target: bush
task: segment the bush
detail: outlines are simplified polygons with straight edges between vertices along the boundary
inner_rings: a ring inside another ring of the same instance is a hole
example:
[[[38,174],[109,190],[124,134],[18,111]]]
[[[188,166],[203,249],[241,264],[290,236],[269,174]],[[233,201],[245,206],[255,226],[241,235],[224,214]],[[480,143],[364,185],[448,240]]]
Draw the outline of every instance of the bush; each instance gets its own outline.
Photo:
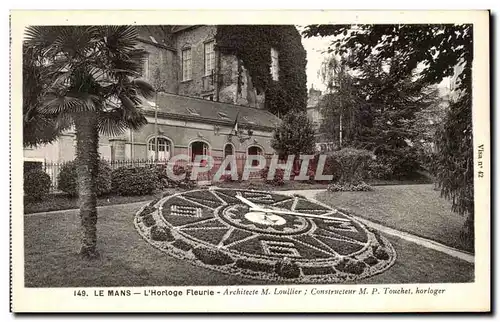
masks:
[[[321,174],[325,175],[329,175],[333,176],[332,180],[327,182],[319,180],[317,181],[325,183],[330,182],[336,182],[340,180],[341,174],[341,167],[340,163],[336,159],[336,158],[331,155],[326,155],[326,158],[323,170]],[[308,169],[308,175],[310,176],[310,180],[315,181],[316,172],[317,170],[317,166],[319,162],[319,158],[321,154],[317,154],[310,162]]]
[[[364,261],[365,263],[371,266],[372,266],[378,263],[378,261],[375,257],[371,256],[364,259]]]
[[[355,185],[360,183],[368,177],[368,163],[375,158],[374,154],[367,150],[363,150],[351,148],[345,148],[338,151],[332,152],[331,157],[336,161],[332,161],[340,168],[340,174],[339,183],[349,183]]]
[[[280,168],[276,169],[273,180],[268,180],[269,167],[265,167],[265,168],[261,170],[260,175],[261,173],[261,178],[263,178],[267,184],[270,184],[274,186],[281,186],[285,184],[284,179],[284,174],[285,170]]]
[[[151,232],[151,239],[155,241],[172,241],[175,239],[174,238],[169,229],[162,227],[156,226],[156,225],[151,228],[150,234]]]
[[[24,193],[27,200],[32,201],[41,200],[49,193],[51,185],[51,180],[49,175],[40,169],[33,169],[24,173]]]
[[[351,259],[347,258],[343,258],[335,267],[336,269],[340,271],[352,274],[358,275],[362,274],[366,266],[364,262]]]
[[[273,265],[261,262],[243,259],[238,259],[235,264],[237,267],[254,271],[259,272],[266,272],[270,273],[273,271],[274,267]]]
[[[357,184],[345,183],[334,183],[329,185],[327,189],[328,191],[332,192],[353,191],[369,191],[373,190],[372,187],[364,182],[362,182]]]
[[[66,193],[71,196],[75,196],[78,195],[78,184],[76,166],[76,160],[65,163],[61,168],[58,177],[58,189]],[[107,194],[111,192],[111,174],[112,170],[108,162],[104,160],[100,160],[99,164],[97,180],[97,188],[96,193],[98,196]]]
[[[213,265],[225,265],[233,263],[234,261],[230,256],[216,249],[213,249],[201,246],[197,246],[192,251],[195,256],[202,262],[206,264]]]
[[[297,264],[293,262],[289,259],[285,258],[286,259],[279,260],[276,262],[275,267],[275,271],[279,276],[287,278],[295,278],[299,277],[300,273],[300,269]]]
[[[43,164],[42,162],[32,161],[24,161],[23,166],[24,170],[23,168],[24,173],[28,172],[32,170],[43,170]]]
[[[153,193],[157,186],[157,178],[155,174],[155,171],[147,167],[120,167],[112,171],[112,191],[119,195],[148,195]]]
[[[374,256],[378,259],[381,260],[388,260],[390,257],[386,250],[380,247],[376,247],[373,251]]]
[[[150,214],[146,215],[142,218],[142,220],[143,224],[147,227],[155,226],[156,222],[152,215]]]
[[[389,165],[384,163],[379,160],[371,160],[373,161],[369,162],[367,166],[368,176],[371,179],[388,179],[392,178],[393,168]]]

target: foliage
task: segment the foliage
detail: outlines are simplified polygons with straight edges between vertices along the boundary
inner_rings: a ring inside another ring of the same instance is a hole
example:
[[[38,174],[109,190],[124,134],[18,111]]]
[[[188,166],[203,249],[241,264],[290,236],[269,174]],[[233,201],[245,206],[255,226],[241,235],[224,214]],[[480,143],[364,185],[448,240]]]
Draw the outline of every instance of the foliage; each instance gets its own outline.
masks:
[[[464,236],[472,245],[474,240],[473,229],[474,216],[473,203],[473,160],[471,103],[472,89],[471,85],[473,53],[473,24],[435,24],[421,25],[413,24],[391,25],[367,25],[309,25],[304,32],[305,37],[320,36],[339,36],[340,38],[333,43],[329,50],[338,54],[350,53],[354,58],[348,64],[353,68],[361,68],[369,60],[374,60],[380,63],[396,60],[399,67],[397,74],[411,74],[419,64],[424,67],[416,76],[422,84],[437,84],[446,77],[456,76],[455,91],[459,99],[451,104],[443,128],[436,135],[438,151],[433,167],[440,187],[444,197],[452,201],[452,210],[469,216],[464,228]]]
[[[43,164],[42,162],[30,161],[24,161],[23,166],[23,171],[26,172],[33,170],[42,170],[43,168]]]
[[[278,152],[282,156],[286,158],[290,155],[310,154],[314,154],[315,138],[315,131],[312,123],[305,112],[292,112],[285,115],[282,122],[278,128],[274,131],[271,143],[272,148]]]
[[[78,193],[78,182],[77,173],[76,169],[77,161],[69,161],[62,166],[59,173],[58,178],[58,189],[66,193],[71,196],[76,196]],[[97,196],[105,195],[111,192],[111,174],[112,170],[108,162],[102,159],[99,162],[98,173],[96,182],[96,190]]]
[[[192,251],[195,256],[201,261],[206,264],[213,265],[225,265],[233,263],[234,261],[230,256],[223,252],[219,250],[206,247],[202,246],[196,246]]]
[[[169,229],[165,227],[160,227],[156,225],[151,228],[150,235],[151,233],[151,239],[155,241],[173,241],[174,239]]]
[[[331,157],[335,159],[338,165],[340,165],[340,173],[341,175],[339,181],[340,184],[351,184],[356,185],[362,182],[367,176],[367,166],[369,162],[373,159],[374,155],[370,151],[351,148],[345,148],[331,153]]]
[[[286,258],[278,260],[275,264],[275,271],[279,276],[287,278],[296,278],[300,276],[300,269],[296,263],[287,258]]]
[[[50,176],[41,169],[31,169],[31,170],[24,172],[24,183],[23,187],[26,200],[32,201],[41,200],[49,193],[51,185],[51,181]]]
[[[43,130],[34,132],[46,135],[45,129],[50,129],[53,122],[58,130],[74,125],[77,141],[76,150],[81,222],[82,228],[80,253],[82,257],[90,259],[98,258],[96,226],[97,220],[96,180],[99,162],[98,133],[114,136],[121,134],[127,129],[136,130],[148,122],[141,111],[142,97],[152,97],[154,90],[152,86],[141,80],[142,71],[147,53],[143,49],[136,49],[138,33],[134,26],[94,26],[31,26],[26,29],[23,45],[23,61],[28,61],[27,67],[32,71],[25,74],[34,74],[33,92],[27,91],[23,94],[27,105],[23,106],[24,130],[30,131],[30,124],[37,123],[37,116],[41,116],[41,125],[47,120],[48,126],[42,126]],[[49,136],[25,140],[24,144],[35,144],[52,140],[56,135],[49,130]]]
[[[269,167],[264,167],[266,168],[262,169],[260,173],[262,178],[264,179],[267,184],[270,184],[274,186],[281,186],[285,184],[284,179],[284,169],[279,169],[281,168],[276,169],[273,179],[269,180],[268,177],[269,171]]]
[[[151,227],[155,225],[156,223],[156,222],[152,215],[150,214],[147,215],[142,217],[142,220],[143,224],[147,227]]]
[[[156,188],[156,184],[157,178],[154,171],[150,168],[146,167],[121,167],[112,171],[112,191],[119,195],[145,195],[152,194]]]
[[[242,259],[237,259],[234,265],[240,268],[246,269],[258,272],[269,272],[267,273],[273,272],[274,268],[274,266],[270,264],[264,262],[260,262],[252,260]]]
[[[364,182],[361,182],[357,184],[347,183],[333,183],[328,186],[327,190],[331,192],[355,191],[373,191],[372,187]]]
[[[340,271],[357,275],[359,275],[363,273],[366,266],[366,265],[363,261],[359,261],[348,258],[343,258],[335,267],[336,269]]]
[[[244,66],[248,69],[254,86],[259,93],[265,93],[266,101],[266,109],[279,116],[286,114],[290,111],[305,111],[307,102],[306,73],[306,53],[301,42],[301,37],[294,25],[219,25],[216,37],[217,45],[222,52],[235,53],[243,62]],[[273,81],[270,73],[271,59],[271,48],[277,49],[279,53],[279,81]]]
[[[473,153],[473,135],[471,122],[464,120],[472,120],[471,100],[471,96],[466,94],[457,101],[452,103],[446,117],[443,127],[436,132],[436,147],[437,151],[434,156],[433,173],[437,177],[438,185],[441,189],[441,195],[446,198],[452,200],[452,210],[467,217],[462,235],[462,239],[473,249],[474,243],[474,176]]]
[[[303,33],[306,37],[319,36],[337,36],[341,39],[336,39],[330,46],[329,51],[338,54],[344,54],[348,52],[354,57],[349,63],[351,67],[360,67],[365,63],[367,58],[372,58],[378,61],[386,61],[394,58],[397,53],[398,65],[401,65],[401,74],[408,74],[417,68],[417,64],[424,64],[426,68],[421,73],[422,81],[429,84],[439,83],[445,77],[453,75],[455,65],[463,60],[466,69],[470,69],[473,55],[472,46],[473,28],[471,24],[429,24],[425,25],[413,24],[393,24],[389,25],[377,24],[364,24],[360,25],[310,25],[306,27]],[[458,80],[463,84],[468,83],[468,75],[461,75]],[[376,51],[371,49],[377,47]]]

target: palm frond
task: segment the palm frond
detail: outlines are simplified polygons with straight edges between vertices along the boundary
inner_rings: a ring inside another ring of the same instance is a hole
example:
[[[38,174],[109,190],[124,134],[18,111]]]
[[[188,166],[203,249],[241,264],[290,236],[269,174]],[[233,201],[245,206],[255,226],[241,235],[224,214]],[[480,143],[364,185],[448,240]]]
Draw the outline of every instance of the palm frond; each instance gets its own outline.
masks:
[[[117,109],[112,111],[106,112],[101,112],[99,116],[98,123],[98,129],[100,133],[105,135],[116,136],[122,134],[125,130],[130,129],[136,130],[147,124],[147,120],[143,114],[139,111],[136,111],[136,113],[127,113],[122,109]]]

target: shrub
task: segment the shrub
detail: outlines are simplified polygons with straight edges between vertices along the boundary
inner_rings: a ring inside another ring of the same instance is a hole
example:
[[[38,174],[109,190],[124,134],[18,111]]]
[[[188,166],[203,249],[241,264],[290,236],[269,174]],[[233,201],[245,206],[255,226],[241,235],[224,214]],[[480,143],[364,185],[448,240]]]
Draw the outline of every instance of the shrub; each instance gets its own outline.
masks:
[[[269,273],[273,271],[274,267],[273,265],[261,262],[253,261],[252,260],[238,259],[235,264],[237,267],[254,271],[259,272],[267,272]]]
[[[285,184],[284,179],[284,174],[285,170],[280,168],[276,169],[273,180],[268,180],[269,168],[270,167],[265,167],[265,168],[261,170],[260,175],[261,173],[261,178],[263,178],[267,184],[270,184],[274,186],[281,186]]]
[[[331,152],[331,156],[335,161],[336,165],[340,167],[340,174],[339,183],[350,183],[356,185],[363,181],[363,179],[367,178],[368,171],[367,166],[369,162],[375,158],[374,154],[367,150],[363,150],[351,148],[345,148],[338,151]]]
[[[373,160],[367,164],[367,174],[370,179],[390,179],[392,176],[393,170],[391,166],[378,160]]]
[[[279,276],[287,278],[295,278],[299,277],[300,273],[300,269],[297,264],[293,262],[289,259],[285,258],[285,259],[278,260],[275,265],[275,271]]]
[[[184,251],[188,251],[193,248],[192,247],[189,243],[187,243],[184,241],[180,239],[177,239],[171,244],[175,247]]]
[[[145,195],[152,194],[156,188],[157,178],[154,171],[150,168],[146,167],[120,167],[112,171],[112,191],[119,195]]]
[[[40,169],[33,169],[24,173],[24,192],[26,199],[30,201],[41,200],[49,193],[51,185],[51,180],[49,175]]]
[[[173,241],[174,239],[169,229],[155,225],[151,229],[150,234],[151,232],[151,239],[155,241]]]
[[[235,262],[230,256],[223,252],[216,249],[213,249],[201,246],[198,246],[193,249],[193,254],[202,262],[206,264],[213,265],[225,265]]]
[[[149,214],[145,216],[142,219],[143,224],[147,227],[150,227],[155,225],[156,223],[155,219],[152,217],[153,216]]]
[[[373,190],[372,187],[364,182],[362,182],[357,184],[347,183],[334,183],[329,185],[327,189],[328,191],[332,192],[353,191],[369,191]]]
[[[380,260],[388,260],[390,257],[386,250],[380,247],[378,247],[374,249],[373,253],[376,258]]]
[[[323,170],[321,174],[325,175],[329,175],[333,176],[331,182],[336,182],[340,180],[341,174],[341,167],[340,163],[336,159],[336,158],[331,155],[326,155],[326,157]],[[319,162],[319,158],[321,154],[317,154],[310,162],[308,169],[308,173],[310,176],[310,180],[316,181],[315,179],[317,168]],[[326,182],[324,181],[318,180],[318,182]],[[326,181],[329,182],[331,181]]]
[[[141,217],[152,213],[157,210],[156,209],[155,207],[151,205],[147,205],[139,214],[140,217],[141,215]]]
[[[69,195],[74,196],[78,195],[78,184],[76,166],[76,160],[65,163],[61,168],[58,177],[58,188]],[[111,174],[112,170],[108,162],[101,159],[99,162],[98,174],[97,179],[97,188],[96,193],[98,196],[107,194],[111,192]]]
[[[358,275],[362,274],[366,266],[364,262],[351,259],[347,258],[343,258],[335,267],[336,269],[340,271],[352,274]]]
[[[378,263],[378,261],[375,257],[371,256],[364,259],[364,261],[365,263],[371,266],[372,266]]]
[[[43,164],[42,162],[32,161],[24,161],[23,166],[24,170],[23,168],[24,173],[28,172],[32,170],[43,170]]]
[[[335,271],[332,267],[328,266],[306,266],[302,267],[302,270],[305,275],[326,275],[333,274],[336,272]]]

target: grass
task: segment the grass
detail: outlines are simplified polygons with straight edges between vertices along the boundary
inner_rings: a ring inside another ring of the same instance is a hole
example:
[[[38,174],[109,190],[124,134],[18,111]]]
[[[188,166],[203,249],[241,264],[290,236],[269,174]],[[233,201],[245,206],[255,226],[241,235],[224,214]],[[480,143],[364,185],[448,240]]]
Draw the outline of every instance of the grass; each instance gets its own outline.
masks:
[[[434,240],[443,244],[456,248],[469,251],[459,237],[465,218],[451,211],[451,203],[445,199],[440,197],[440,192],[433,189],[433,185],[400,185],[396,186],[378,186],[369,192],[324,192],[317,195],[318,200],[337,208],[345,209],[360,217],[368,219],[386,226]]]
[[[24,213],[27,214],[40,212],[44,212],[60,210],[74,209],[78,209],[78,198],[69,196],[64,194],[50,194],[40,201],[24,201]],[[133,196],[126,196],[110,195],[97,197],[97,205],[101,206],[123,204],[152,200],[158,197],[162,197],[166,193],[172,193],[180,191],[176,189],[170,189],[158,192],[153,195]]]
[[[99,209],[98,232],[98,245],[102,259],[91,261],[82,260],[77,254],[79,247],[79,222],[78,211],[24,216],[25,251],[25,286],[30,287],[73,287],[150,286],[199,285],[234,285],[269,284],[268,281],[252,280],[225,274],[195,266],[185,261],[170,257],[145,242],[136,231],[133,224],[133,217],[142,205],[119,205]],[[473,265],[433,250],[427,249],[400,239],[390,238],[398,254],[397,262],[391,269],[379,275],[361,281],[361,283],[441,283],[472,282],[474,271]]]

